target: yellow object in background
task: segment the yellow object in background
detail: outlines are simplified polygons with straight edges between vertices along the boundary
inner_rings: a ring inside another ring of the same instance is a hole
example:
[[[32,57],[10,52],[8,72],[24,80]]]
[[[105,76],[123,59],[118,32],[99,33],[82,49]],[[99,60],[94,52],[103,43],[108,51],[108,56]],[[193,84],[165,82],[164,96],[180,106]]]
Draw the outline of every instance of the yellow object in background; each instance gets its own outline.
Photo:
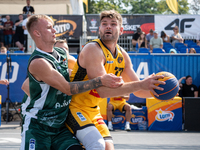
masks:
[[[166,0],[166,2],[171,11],[175,13],[176,14],[178,14],[178,4],[177,0]]]
[[[88,0],[82,0],[83,2],[84,4],[85,2],[86,8],[86,12],[88,12]]]

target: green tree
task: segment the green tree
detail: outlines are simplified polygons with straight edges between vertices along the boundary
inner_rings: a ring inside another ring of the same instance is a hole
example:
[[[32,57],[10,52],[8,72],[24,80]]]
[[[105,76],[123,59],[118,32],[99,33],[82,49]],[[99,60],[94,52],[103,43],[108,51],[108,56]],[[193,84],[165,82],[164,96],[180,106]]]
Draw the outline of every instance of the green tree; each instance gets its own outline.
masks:
[[[130,0],[129,3],[127,0],[127,4],[128,3],[132,6],[132,9],[128,12],[131,14],[157,14],[162,13],[158,11],[158,3],[154,0]]]
[[[200,14],[200,0],[193,0],[190,5],[190,8],[192,12],[192,14]]]
[[[188,5],[189,5],[187,1],[188,0],[178,0],[178,10],[179,14],[189,14],[189,9]],[[161,12],[163,13],[161,14],[174,14],[169,8],[166,2],[166,0],[160,0],[162,1],[158,2],[158,11]]]
[[[113,9],[117,11],[121,14],[173,14],[173,13],[169,8],[166,3],[166,0],[161,0],[158,2],[157,2],[154,0],[88,0],[88,5],[89,3],[88,10],[88,14],[98,14],[102,11],[104,10],[108,10]],[[187,0],[178,0],[178,8],[179,14],[189,14],[189,9]],[[193,0],[196,1],[200,1],[200,0]]]
[[[88,6],[88,14],[98,14],[102,11],[105,10],[109,10],[113,9],[117,11],[121,14],[127,14],[128,12],[125,8],[125,6],[123,9],[123,0],[117,0],[119,1],[114,0],[110,0],[104,1],[106,0],[88,0],[89,5]]]

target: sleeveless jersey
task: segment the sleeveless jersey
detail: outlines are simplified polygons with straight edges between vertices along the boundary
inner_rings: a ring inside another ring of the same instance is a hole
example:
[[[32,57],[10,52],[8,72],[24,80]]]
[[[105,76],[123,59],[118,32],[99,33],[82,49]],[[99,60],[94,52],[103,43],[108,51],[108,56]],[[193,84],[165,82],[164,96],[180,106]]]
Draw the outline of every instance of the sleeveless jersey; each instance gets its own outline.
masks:
[[[125,62],[121,51],[119,45],[116,46],[116,54],[115,58],[109,49],[108,49],[100,39],[97,39],[90,42],[96,42],[101,48],[103,52],[106,59],[105,62],[104,67],[107,73],[112,73],[116,75],[116,76],[120,76],[125,66]],[[83,107],[87,106],[88,107],[96,107],[99,103],[100,100],[102,100],[99,95],[95,89],[82,93],[73,95],[72,97],[72,101],[70,104],[70,106]],[[81,67],[79,64],[78,59],[73,69],[70,79],[71,82],[76,81],[84,81],[88,80],[86,69]]]
[[[41,81],[37,81],[31,74],[28,70],[29,81],[30,97],[30,101],[25,101],[24,105],[23,103],[25,113],[23,114],[30,118],[34,118],[37,119],[37,122],[54,128],[59,128],[62,126],[64,126],[64,122],[67,116],[69,107],[69,104],[71,100],[71,96],[69,96],[56,89]],[[29,67],[31,60],[35,57],[41,57],[47,60],[58,72],[62,74],[67,81],[69,81],[69,75],[67,61],[67,56],[65,51],[61,49],[57,48],[53,48],[55,49],[59,57],[58,60],[50,54],[40,50],[37,48],[32,54],[29,60],[28,67]]]

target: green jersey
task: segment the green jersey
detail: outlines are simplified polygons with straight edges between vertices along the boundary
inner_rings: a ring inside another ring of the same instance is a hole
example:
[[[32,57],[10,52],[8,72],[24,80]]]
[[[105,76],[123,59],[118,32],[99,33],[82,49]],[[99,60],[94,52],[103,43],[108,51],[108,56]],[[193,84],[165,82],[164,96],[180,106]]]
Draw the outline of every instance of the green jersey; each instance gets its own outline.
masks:
[[[64,125],[64,122],[68,113],[69,108],[69,104],[71,100],[71,96],[69,96],[54,88],[42,81],[39,81],[35,79],[29,71],[28,72],[29,80],[30,100],[23,104],[25,108],[24,107],[25,113],[25,117],[32,118],[36,118],[37,122],[54,128],[59,128]],[[69,78],[68,66],[67,61],[67,56],[65,50],[58,48],[54,48],[54,52],[56,52],[58,57],[57,59],[52,55],[43,51],[42,51],[37,48],[32,54],[29,60],[28,67],[29,67],[31,61],[35,58],[43,58],[47,60],[53,67],[56,70],[63,75],[64,78],[68,81],[70,81]]]

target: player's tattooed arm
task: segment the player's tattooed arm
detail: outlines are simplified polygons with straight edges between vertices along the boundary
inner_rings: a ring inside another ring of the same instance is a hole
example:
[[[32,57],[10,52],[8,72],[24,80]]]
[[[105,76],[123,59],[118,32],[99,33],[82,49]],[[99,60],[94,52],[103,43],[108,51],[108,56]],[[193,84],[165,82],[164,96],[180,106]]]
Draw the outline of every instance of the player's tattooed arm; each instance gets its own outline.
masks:
[[[69,83],[70,87],[70,91],[72,95],[75,94],[76,94],[88,91],[89,90],[91,90],[99,87],[103,85],[101,79],[101,77],[96,77],[98,78],[95,78],[91,80],[80,82],[71,82]]]
[[[95,89],[101,86],[107,86],[105,87],[115,88],[120,86],[124,83],[121,82],[122,78],[120,77],[118,77],[112,74],[106,74],[100,77],[97,77],[93,79],[87,81],[77,82],[76,81],[72,82],[69,83],[70,87],[70,91],[72,95],[75,94],[85,92],[89,90]]]

